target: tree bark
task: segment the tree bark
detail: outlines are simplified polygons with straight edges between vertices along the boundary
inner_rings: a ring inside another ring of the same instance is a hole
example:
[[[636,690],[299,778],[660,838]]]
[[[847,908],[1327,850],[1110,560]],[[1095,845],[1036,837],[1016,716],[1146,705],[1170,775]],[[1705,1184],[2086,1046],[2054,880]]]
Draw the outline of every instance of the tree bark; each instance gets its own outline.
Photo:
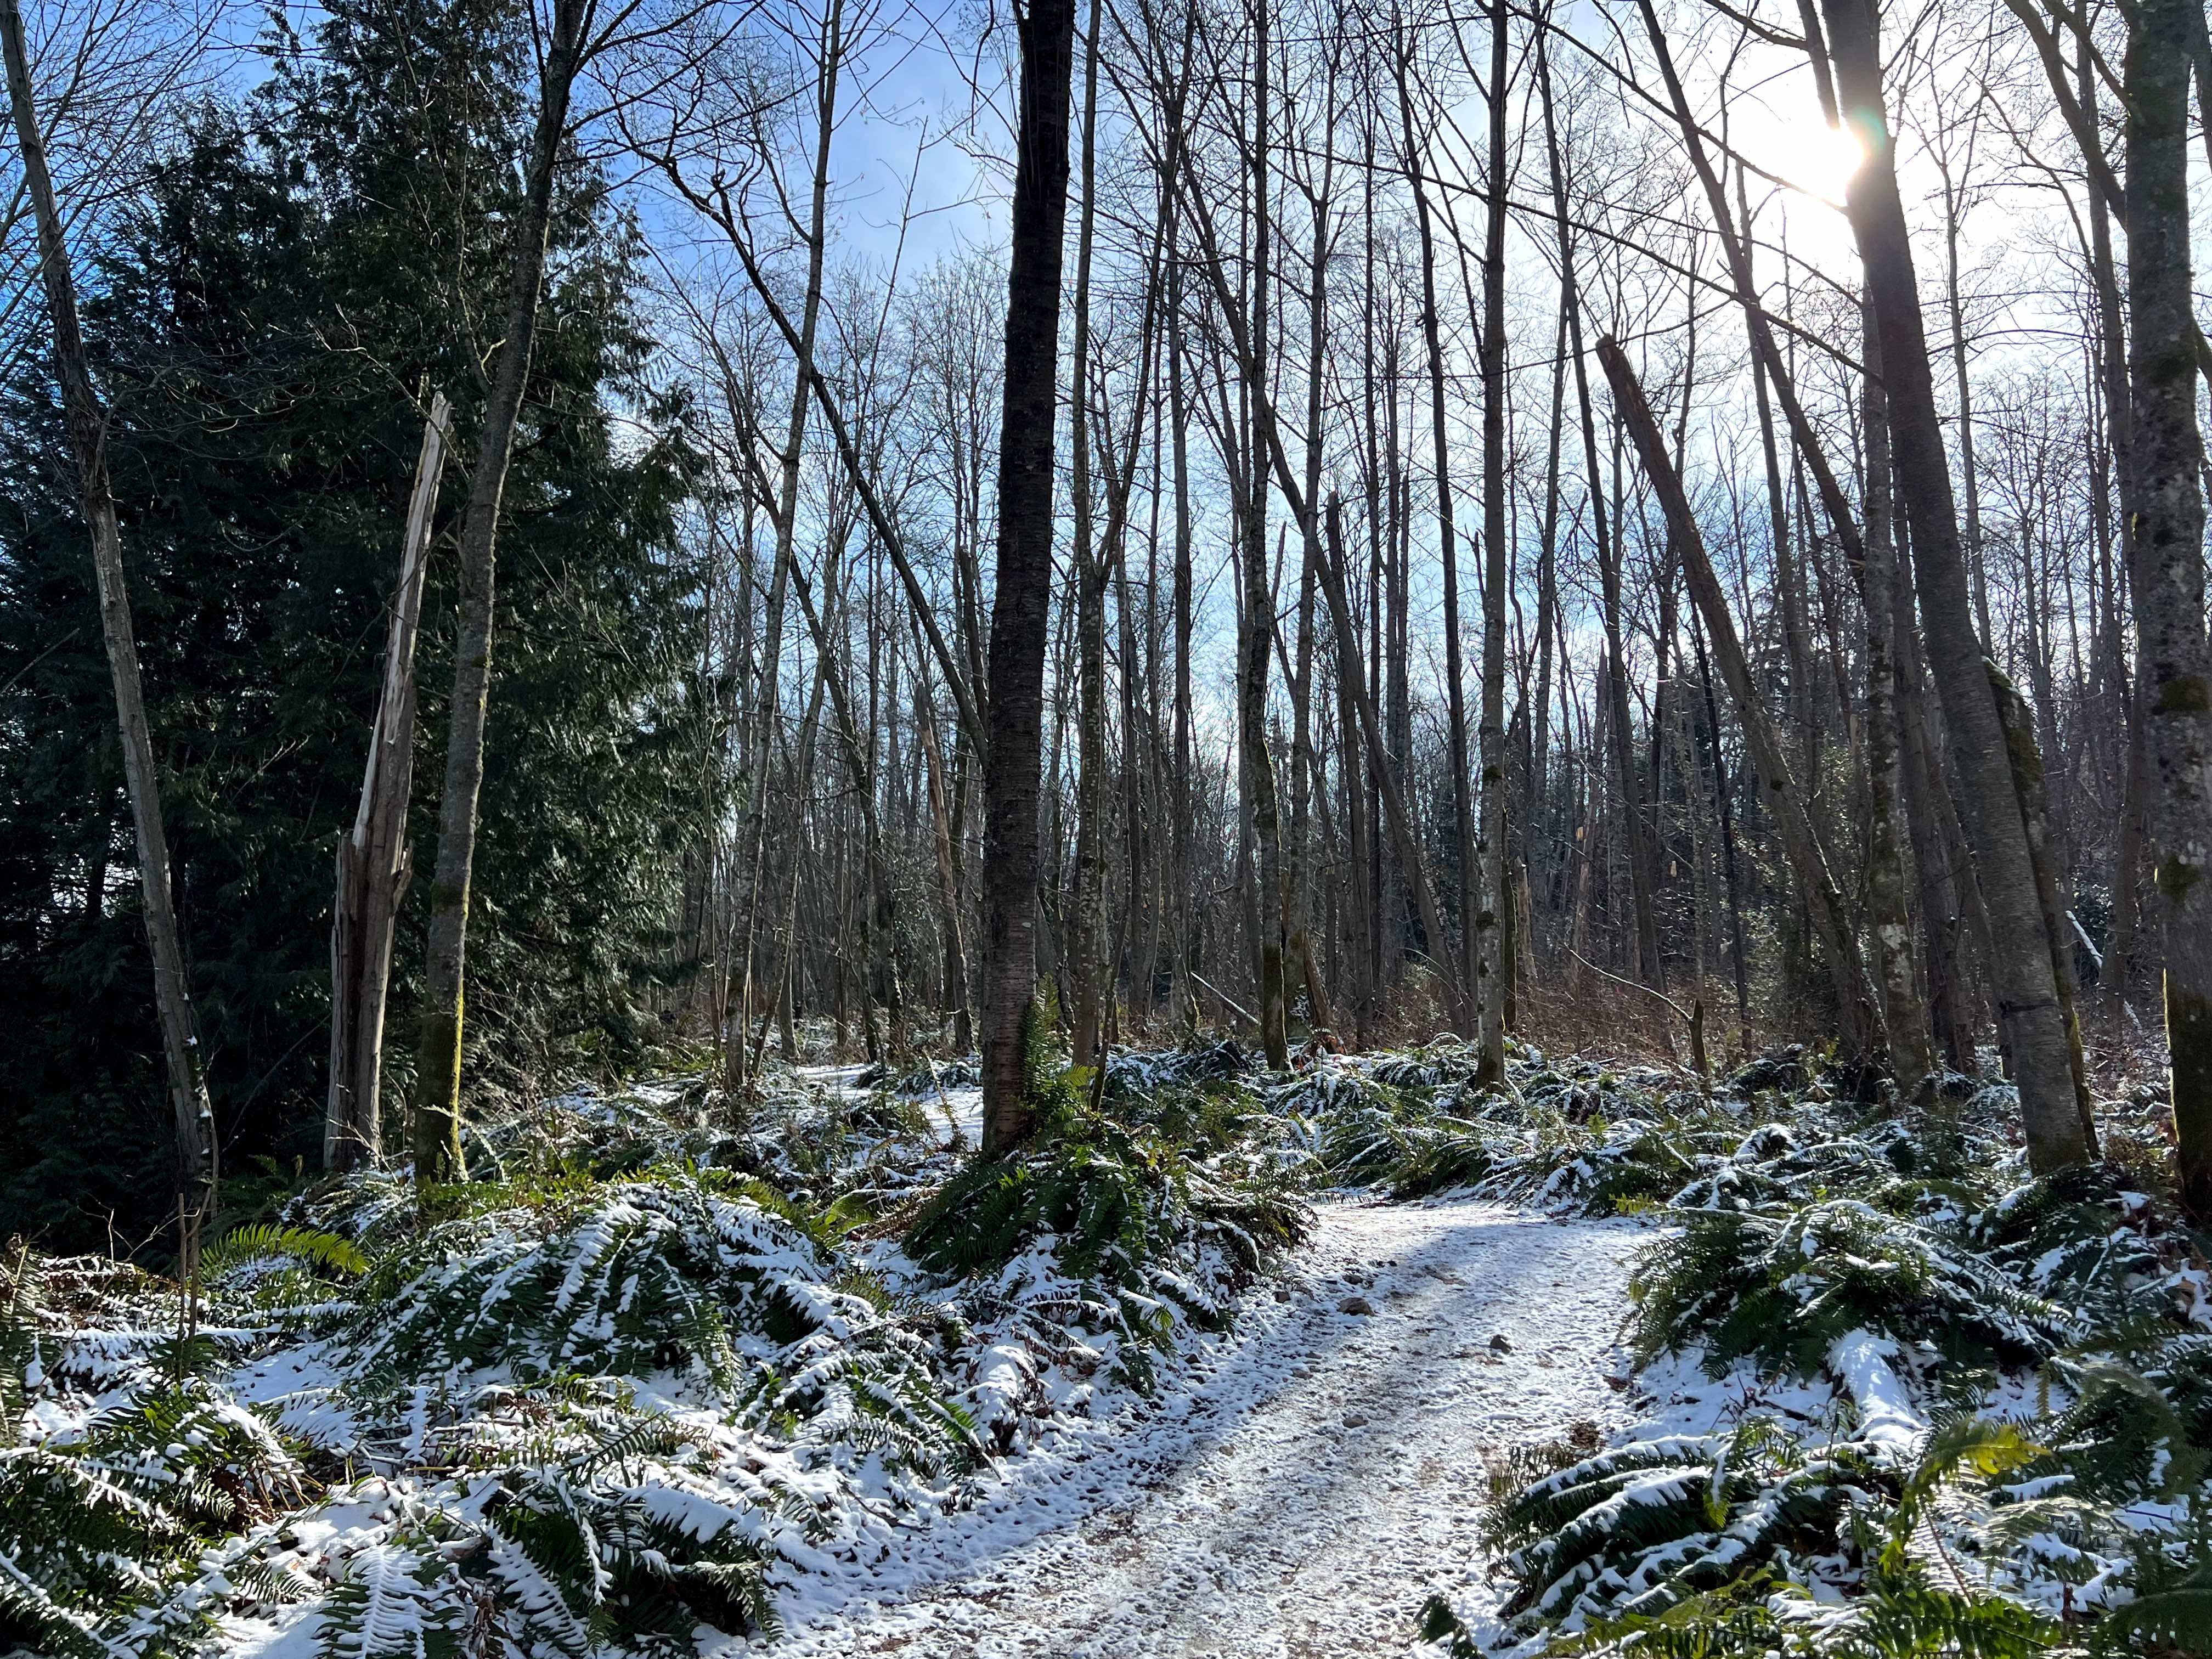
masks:
[[[1867,374],[1862,392],[1865,447],[1863,560],[1860,574],[1867,623],[1865,754],[1868,783],[1867,904],[1891,1071],[1897,1090],[1925,1106],[1932,1097],[1933,1054],[1927,1007],[1917,994],[1904,842],[1899,822],[1899,741],[1895,664],[1895,549],[1891,524],[1892,469],[1887,401],[1880,380],[1881,352],[1871,313],[1863,319]]]
[[[1075,7],[1073,0],[1034,0],[1018,18],[1021,71],[1003,383],[996,574],[989,657],[983,912],[983,1077],[986,1151],[1002,1153],[1027,1141],[1036,1126],[1027,1088],[1026,1017],[1035,997],[1042,690],[1052,584],[1058,338],[1067,185]]]
[[[2212,1222],[2212,650],[2205,624],[2203,446],[2197,414],[2186,143],[2192,0],[2141,0],[2130,28],[2124,72],[2128,92],[2126,204],[2130,235],[2130,374],[2136,495],[2136,600],[2146,672],[2143,703],[2155,778],[2155,881],[2166,947],[2165,1008],[2182,1200],[2198,1218]]]
[[[2011,1030],[2031,1165],[2039,1174],[2081,1161],[2087,1154],[2046,928],[2037,892],[2024,819],[1994,696],[1981,664],[1949,471],[1935,403],[1909,235],[1899,190],[1868,0],[1825,0],[1842,106],[1867,158],[1849,181],[1846,205],[1877,319],[1905,515],[1911,527],[1916,579],[1934,675],[1963,786],[1961,806],[1993,932],[1995,990]]]

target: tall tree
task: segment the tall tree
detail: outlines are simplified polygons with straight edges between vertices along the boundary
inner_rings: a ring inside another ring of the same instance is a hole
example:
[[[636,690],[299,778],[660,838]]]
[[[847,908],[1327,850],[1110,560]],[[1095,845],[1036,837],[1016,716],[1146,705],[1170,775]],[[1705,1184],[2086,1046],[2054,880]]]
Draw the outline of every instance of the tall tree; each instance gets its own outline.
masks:
[[[53,359],[79,474],[82,514],[90,531],[101,629],[114,695],[125,781],[136,836],[144,925],[153,960],[156,1006],[174,1126],[179,1251],[187,1276],[197,1274],[197,1249],[218,1201],[217,1146],[213,1112],[203,1070],[172,890],[169,848],[122,556],[119,524],[107,457],[107,413],[93,381],[79,319],[76,285],[35,104],[28,54],[17,0],[0,0],[0,43],[26,185],[35,216],[40,267],[52,332]]]
[[[1017,16],[1021,65],[999,471],[997,560],[990,644],[984,791],[982,1066],[986,1148],[1003,1152],[1022,1145],[1035,1129],[1024,1039],[1035,994],[1042,696],[1053,568],[1054,437],[1075,14],[1074,0],[1032,0]]]
[[[2212,1222],[2212,649],[2205,623],[2203,445],[2197,417],[2187,148],[2189,55],[2196,0],[2144,0],[2131,12],[2125,60],[2127,100],[2125,197],[2129,236],[2130,372],[2136,502],[2136,595],[2146,720],[2156,774],[2156,890],[2160,896],[2166,957],[2165,1003],[2172,1101],[2184,1200],[2198,1217]]]
[[[2041,1173],[2081,1161],[2089,1154],[2085,1103],[2076,1095],[2071,1054],[2021,801],[1994,691],[1983,669],[1949,470],[1935,400],[1908,228],[1899,190],[1879,55],[1868,0],[1825,0],[1842,114],[1866,156],[1846,188],[1846,204],[1877,324],[1899,485],[1931,666],[1963,787],[1961,805],[1994,937],[1992,972],[2018,1069],[2024,1125],[2033,1167]]]
[[[1462,657],[1457,535],[1454,520],[1446,407],[1446,372],[1436,274],[1437,253],[1427,191],[1421,178],[1425,160],[1413,121],[1412,37],[1399,27],[1394,43],[1394,64],[1400,109],[1403,168],[1415,204],[1421,267],[1421,325],[1426,350],[1429,409],[1442,590],[1448,763],[1451,792],[1454,860],[1458,876],[1462,936],[1459,981],[1465,1000],[1455,1013],[1462,1035],[1475,1037],[1484,988],[1476,921],[1482,900],[1480,894]],[[1492,391],[1489,378],[1491,339],[1482,340],[1486,400]],[[1438,955],[1449,947],[1443,939],[1431,938],[1429,949]],[[1485,459],[1489,461],[1489,413],[1485,404]],[[1501,195],[1492,191],[1492,218],[1502,210]]]
[[[1479,1080],[1498,1084],[1504,1079],[1505,1006],[1510,996],[1513,964],[1501,949],[1511,901],[1507,890],[1507,740],[1504,700],[1508,583],[1507,522],[1505,276],[1509,153],[1507,139],[1508,10],[1504,0],[1492,0],[1489,11],[1487,199],[1483,262],[1483,316],[1480,343],[1483,392],[1483,653],[1480,735],[1481,757],[1480,902],[1468,922],[1477,945],[1470,961],[1469,982],[1478,1006]]]
[[[540,64],[538,109],[524,171],[525,195],[511,230],[504,327],[493,358],[460,536],[460,617],[449,714],[438,849],[434,873],[411,1140],[416,1180],[427,1185],[463,1175],[460,1109],[465,961],[485,756],[484,735],[490,684],[496,549],[505,488],[541,304],[556,173],[563,153],[574,80],[584,66],[594,0],[555,0],[550,33]]]

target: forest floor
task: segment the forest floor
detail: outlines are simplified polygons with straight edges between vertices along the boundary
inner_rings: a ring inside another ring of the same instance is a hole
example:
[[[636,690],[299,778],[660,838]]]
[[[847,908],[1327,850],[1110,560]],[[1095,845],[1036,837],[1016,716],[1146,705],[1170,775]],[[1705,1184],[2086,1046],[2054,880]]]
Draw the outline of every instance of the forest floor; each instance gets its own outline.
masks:
[[[1313,1237],[1279,1270],[1272,1303],[1262,1288],[1237,1335],[1202,1356],[1156,1401],[1134,1404],[1063,1448],[1030,1455],[974,1510],[931,1522],[871,1566],[807,1579],[779,1650],[793,1655],[967,1655],[1089,1659],[1169,1656],[1305,1659],[1407,1651],[1429,1593],[1460,1580],[1481,1557],[1480,1493],[1510,1446],[1534,1440],[1595,1445],[1626,1419],[1627,1359],[1617,1345],[1630,1255],[1649,1231],[1622,1221],[1552,1221],[1468,1199],[1412,1206],[1324,1201]]]
[[[1972,1651],[1990,1659],[2071,1654],[2212,1652],[2212,1243],[2173,1210],[2159,1093],[2132,1085],[2100,1102],[2105,1162],[2030,1180],[2007,1086],[1948,1078],[1928,1115],[1802,1047],[1764,1054],[1723,1079],[1520,1049],[1503,1091],[1474,1090],[1472,1051],[1443,1041],[1268,1074],[1229,1042],[1113,1056],[1097,1109],[1075,1073],[1037,1083],[1048,1127],[1021,1154],[981,1161],[975,1063],[795,1067],[739,1114],[698,1073],[569,1093],[471,1124],[470,1182],[422,1192],[402,1169],[309,1182],[210,1249],[198,1289],[107,1257],[0,1256],[0,1409],[14,1404],[16,1443],[0,1456],[0,1650],[113,1659],[377,1659],[380,1656],[1006,1659],[1454,1659],[1635,1651],[1658,1620],[1711,1659]]]

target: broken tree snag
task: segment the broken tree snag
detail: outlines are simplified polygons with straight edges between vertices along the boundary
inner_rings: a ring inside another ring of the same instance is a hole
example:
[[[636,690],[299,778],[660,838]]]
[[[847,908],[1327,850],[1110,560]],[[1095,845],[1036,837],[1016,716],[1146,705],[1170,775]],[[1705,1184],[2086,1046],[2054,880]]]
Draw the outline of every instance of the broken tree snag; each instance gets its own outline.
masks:
[[[1716,659],[1737,712],[1760,784],[1760,800],[1773,816],[1789,861],[1797,876],[1828,961],[1845,1043],[1856,1055],[1873,1055],[1881,1049],[1882,1028],[1876,1002],[1858,953],[1845,902],[1796,783],[1789,771],[1780,739],[1758,696],[1739,637],[1680,476],[1627,358],[1617,341],[1608,335],[1597,342],[1597,353],[1612,389],[1616,408],[1662,504]]]
[[[434,398],[424,428],[403,537],[399,569],[389,621],[382,692],[372,732],[361,800],[351,831],[338,842],[332,927],[330,1072],[324,1147],[324,1168],[340,1173],[377,1162],[381,1153],[380,1091],[383,1039],[391,960],[398,906],[412,872],[405,826],[411,791],[416,698],[414,663],[431,533],[442,468],[449,401],[441,391]]]

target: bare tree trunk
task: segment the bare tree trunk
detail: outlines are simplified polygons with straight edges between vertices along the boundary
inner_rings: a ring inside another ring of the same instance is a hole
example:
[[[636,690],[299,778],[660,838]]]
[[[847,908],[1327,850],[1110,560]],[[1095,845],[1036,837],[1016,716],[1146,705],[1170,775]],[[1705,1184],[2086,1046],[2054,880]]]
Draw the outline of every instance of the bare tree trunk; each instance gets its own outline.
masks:
[[[1071,562],[1075,588],[1078,677],[1077,836],[1067,932],[1072,1060],[1079,1066],[1097,1064],[1104,991],[1102,984],[1106,836],[1104,567],[1095,531],[1091,462],[1090,307],[1096,199],[1095,152],[1100,7],[1093,0],[1085,35],[1080,201],[1071,345],[1071,485],[1073,537]]]
[[[1863,318],[1867,374],[1862,394],[1865,438],[1864,530],[1861,582],[1867,622],[1866,768],[1868,782],[1867,903],[1892,1074],[1899,1091],[1926,1105],[1932,1096],[1933,1054],[1926,1006],[1917,998],[1903,842],[1898,823],[1899,744],[1895,677],[1895,549],[1891,530],[1892,466],[1886,401],[1880,379],[1881,355],[1873,316]]]
[[[1483,330],[1480,343],[1483,391],[1484,518],[1484,648],[1480,708],[1481,795],[1480,902],[1466,921],[1474,947],[1469,953],[1469,994],[1478,1006],[1478,1082],[1503,1082],[1508,1004],[1511,1001],[1510,897],[1507,890],[1507,738],[1504,711],[1505,618],[1507,599],[1505,260],[1508,156],[1505,116],[1508,76],[1507,7],[1504,0],[1493,0],[1489,9],[1488,183],[1483,277]]]
[[[572,86],[582,60],[581,27],[589,0],[556,0],[552,31],[542,61],[539,106],[525,176],[525,197],[511,232],[505,325],[494,360],[460,537],[459,622],[438,850],[431,896],[412,1139],[416,1180],[427,1186],[465,1175],[459,1127],[465,945],[490,677],[496,541],[504,489],[540,307],[554,185],[566,131]]]
[[[2100,981],[2117,1021],[2128,1004],[2137,951],[2141,916],[2139,895],[2148,769],[2141,668],[2130,686],[2121,640],[2118,595],[2111,596],[2110,669],[2118,688],[2124,720],[2123,798],[2112,892],[2112,916],[2107,949]],[[2087,191],[2090,266],[2098,314],[2096,358],[2112,471],[2117,488],[2121,579],[2132,586],[2136,572],[2136,507],[2126,330],[2112,243],[2110,205],[2101,191]],[[2078,41],[2077,80],[2089,131],[2102,131],[2087,36]],[[2101,501],[2103,470],[2098,478]]]
[[[1265,723],[1273,612],[1266,547],[1268,449],[1273,437],[1272,408],[1263,416],[1261,406],[1270,396],[1267,362],[1272,240],[1267,161],[1270,135],[1268,11],[1262,6],[1254,12],[1255,140],[1249,155],[1254,213],[1250,327],[1244,365],[1253,411],[1243,530],[1242,568],[1243,593],[1237,694],[1244,788],[1249,793],[1251,828],[1256,857],[1255,902],[1257,910],[1260,1036],[1268,1066],[1279,1072],[1288,1066],[1285,962],[1287,941],[1286,887],[1278,791]]]
[[[1707,755],[1721,838],[1729,911],[1731,963],[1739,1024],[1748,1020],[1750,1003],[1741,874],[1730,783],[1722,763],[1718,708],[1701,627],[1692,626],[1692,641],[1705,706]]]
[[[2087,1154],[2063,1016],[2018,794],[1994,696],[1979,661],[1982,647],[1975,629],[1949,471],[1934,399],[1909,236],[1897,183],[1873,27],[1866,0],[1825,0],[1842,104],[1869,156],[1849,181],[1847,210],[1865,268],[1867,289],[1877,319],[1904,508],[1911,530],[1917,584],[1934,674],[1963,785],[1962,808],[1996,945],[1991,965],[1998,1000],[2008,1015],[2031,1165],[2040,1173],[2081,1161]]]
[[[1388,752],[1381,739],[1380,716],[1364,677],[1356,675],[1359,719],[1364,732],[1370,768],[1382,800],[1399,860],[1413,888],[1421,923],[1432,939],[1443,938],[1437,900],[1423,862],[1401,789],[1388,762]],[[1327,520],[1328,558],[1322,574],[1332,622],[1340,641],[1356,641],[1345,591],[1339,505],[1332,496]],[[1443,963],[1449,988],[1455,994],[1457,988],[1450,984],[1448,961]]]
[[[381,1148],[380,1098],[384,1026],[397,915],[412,871],[405,823],[411,790],[416,698],[414,664],[421,607],[450,404],[442,392],[434,396],[424,431],[402,541],[400,565],[388,632],[382,693],[372,734],[361,802],[352,830],[338,844],[333,913],[331,1053],[324,1152],[325,1169],[342,1173],[380,1159]]]
[[[2203,446],[2197,414],[2186,143],[2188,67],[2193,0],[2142,0],[2133,15],[2124,64],[2128,107],[2126,202],[2130,235],[2130,371],[2137,504],[2137,614],[2148,671],[2143,699],[2157,784],[2155,881],[2166,943],[2165,1006],[2182,1200],[2198,1218],[2212,1220],[2212,647],[2205,626]]]
[[[1310,836],[1310,807],[1318,806],[1327,835],[1328,799],[1323,761],[1313,741],[1313,690],[1316,586],[1322,558],[1316,505],[1319,501],[1323,465],[1324,387],[1328,317],[1328,270],[1330,239],[1330,198],[1334,174],[1334,125],[1328,125],[1319,187],[1307,187],[1312,224],[1311,250],[1308,265],[1308,328],[1304,492],[1307,510],[1298,517],[1302,550],[1297,660],[1290,674],[1293,696],[1293,824],[1291,871],[1296,908],[1291,945],[1302,962],[1311,1028],[1333,1031],[1336,1021],[1315,941],[1315,867]],[[1335,108],[1335,58],[1330,58],[1322,106],[1333,114]]]
[[[1925,702],[1911,585],[1893,580],[1893,661],[1899,739],[1900,772],[1919,894],[1925,971],[1932,1035],[1948,1070],[1968,1075],[1974,1070],[1974,1038],[1959,938],[1969,905],[1979,915],[1972,869],[1954,864],[1943,817],[1949,795],[1930,733],[1931,715]]]
[[[1036,0],[1018,19],[1022,66],[1003,383],[997,562],[989,658],[983,913],[983,1074],[986,1149],[1000,1153],[1027,1141],[1036,1124],[1026,1079],[1025,1022],[1035,993],[1042,690],[1052,580],[1058,339],[1066,194],[1074,25],[1074,0]]]
[[[754,961],[760,914],[765,903],[769,860],[769,761],[781,712],[778,688],[790,573],[793,564],[800,473],[815,346],[819,323],[826,246],[829,169],[843,48],[842,0],[831,0],[823,16],[815,100],[817,128],[807,237],[807,276],[795,346],[792,409],[780,462],[774,529],[775,549],[767,594],[754,726],[749,746],[757,769],[739,838],[738,909],[732,945],[738,992],[726,1038],[725,1073],[732,1093],[742,1098],[751,1085],[750,1035],[755,1000]],[[734,219],[725,228],[736,232]]]
[[[1543,507],[1540,522],[1537,584],[1537,672],[1527,794],[1522,823],[1523,843],[1522,852],[1524,871],[1535,867],[1540,847],[1549,829],[1548,789],[1551,739],[1550,716],[1553,668],[1554,611],[1557,605],[1557,559],[1561,496],[1561,456],[1566,362],[1567,321],[1564,289],[1557,325],[1547,430]],[[1534,939],[1524,936],[1523,945],[1533,952]]]
[[[1372,859],[1367,801],[1370,789],[1361,745],[1362,701],[1368,690],[1358,631],[1346,614],[1342,626],[1332,605],[1330,627],[1337,705],[1339,782],[1344,804],[1346,854],[1341,934],[1344,952],[1344,993],[1352,1007],[1354,1046],[1364,1048],[1370,1039],[1374,1013],[1370,954],[1371,927],[1369,875]],[[1338,502],[1330,501],[1330,550],[1324,557],[1333,563],[1340,555]]]
[[[118,520],[105,450],[107,417],[92,380],[81,332],[75,284],[35,106],[18,0],[0,0],[0,49],[4,49],[9,93],[37,232],[40,271],[53,331],[55,368],[80,477],[82,507],[90,533],[103,637],[117,708],[125,782],[133,817],[145,926],[154,968],[155,999],[175,1133],[181,1276],[196,1281],[201,1239],[215,1218],[219,1196],[218,1148],[212,1109],[201,1065],[181,940],[174,913],[168,849],[121,552]]]
[[[1544,30],[1537,31],[1538,76],[1565,307],[1567,313],[1595,541],[1601,563],[1601,606],[1609,671],[1601,679],[1609,700],[1605,726],[1620,785],[1629,858],[1639,972],[1647,985],[1659,987],[1663,978],[1636,784],[1620,620],[1620,599],[1617,526],[1608,523],[1586,362],[1579,282],[1577,277],[1562,151],[1559,139]]]
[[[1193,788],[1194,707],[1191,666],[1193,626],[1193,529],[1188,459],[1187,410],[1183,376],[1182,267],[1175,243],[1177,219],[1170,217],[1168,263],[1170,326],[1167,344],[1170,374],[1170,420],[1174,492],[1173,610],[1174,658],[1172,798],[1175,808],[1172,860],[1175,907],[1173,1001],[1179,1019],[1194,1006],[1188,980],[1195,963],[1194,838],[1196,801]]]
[[[954,854],[955,833],[948,803],[947,775],[927,682],[917,684],[916,706],[918,733],[926,761],[933,848],[940,894],[945,1001],[951,1018],[951,1044],[955,1053],[964,1054],[973,1047],[974,1033],[967,993],[967,957],[963,933],[961,890]]]
[[[2072,963],[2072,942],[2061,893],[2057,860],[2051,849],[2045,760],[2035,737],[2033,710],[1992,662],[1986,665],[2005,733],[2010,765],[2021,800],[2039,901],[2050,943],[2052,973],[2069,1051],[2069,1061],[2084,1139],[2091,1158],[2098,1155],[2098,1140],[2087,1085]]]
[[[1421,324],[1426,351],[1443,613],[1443,625],[1447,703],[1447,744],[1452,793],[1454,843],[1458,866],[1462,949],[1459,975],[1465,998],[1454,1014],[1462,1035],[1476,1038],[1482,988],[1477,918],[1480,906],[1462,657],[1457,550],[1450,481],[1443,366],[1435,272],[1436,253],[1427,194],[1422,184],[1408,80],[1410,47],[1401,40],[1395,45],[1395,63],[1404,147],[1403,165],[1416,208],[1421,265]],[[1443,938],[1431,937],[1430,949],[1439,956],[1449,948]],[[1502,210],[1499,196],[1492,191],[1492,216]],[[1484,363],[1487,374],[1490,342],[1486,338]],[[1492,111],[1503,109],[1493,88]]]

